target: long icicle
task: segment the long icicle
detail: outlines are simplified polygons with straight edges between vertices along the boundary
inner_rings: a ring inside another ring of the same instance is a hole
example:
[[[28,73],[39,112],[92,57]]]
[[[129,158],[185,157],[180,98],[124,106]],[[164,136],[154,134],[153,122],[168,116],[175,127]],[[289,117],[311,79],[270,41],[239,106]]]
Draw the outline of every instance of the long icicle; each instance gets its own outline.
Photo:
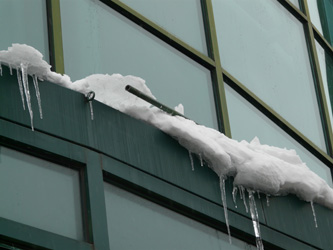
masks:
[[[27,70],[27,65],[23,63],[20,64],[22,73],[22,78],[23,86],[26,98],[26,100],[30,116],[31,124],[32,131],[34,131],[33,120],[33,113],[31,105],[31,99],[30,95],[28,79]]]
[[[41,102],[40,92],[39,89],[37,77],[36,75],[33,75],[33,81],[35,89],[37,99],[38,103],[39,111],[40,115],[40,119],[43,119],[42,107]]]
[[[249,196],[249,202],[250,210],[253,226],[256,239],[256,243],[257,249],[261,250],[265,249],[264,248],[261,237],[259,221],[259,218],[255,202],[254,193],[254,191],[248,190]]]
[[[315,211],[313,201],[310,202],[313,215],[315,226],[317,229],[318,227],[317,220]]]
[[[17,72],[17,76],[19,88],[22,102],[23,106],[24,111],[25,109],[25,104],[24,95],[23,88],[22,79],[20,71],[20,69],[18,66],[16,69]]]
[[[2,65],[0,60],[0,76],[2,76]]]
[[[245,190],[243,186],[239,186],[240,194],[241,199],[243,200],[244,206],[246,210],[246,213],[248,213],[248,208],[246,203]]]
[[[191,151],[188,151],[189,153],[190,162],[192,171],[194,171],[194,165],[192,153]]]
[[[227,228],[227,230],[229,238],[229,243],[232,244],[232,242],[230,230],[228,216],[227,202],[226,198],[225,183],[225,178],[222,174],[219,178],[220,182],[220,187],[222,202],[224,210],[224,214]]]

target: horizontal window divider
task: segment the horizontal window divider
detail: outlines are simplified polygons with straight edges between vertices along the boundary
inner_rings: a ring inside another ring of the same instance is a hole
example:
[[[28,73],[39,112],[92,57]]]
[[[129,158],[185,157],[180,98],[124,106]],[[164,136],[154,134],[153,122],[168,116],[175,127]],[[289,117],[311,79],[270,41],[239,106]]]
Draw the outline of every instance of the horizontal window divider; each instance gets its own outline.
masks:
[[[92,250],[94,249],[93,245],[85,242],[79,241],[66,237],[49,232],[33,227],[16,222],[0,217],[0,242],[3,237],[6,241],[13,239],[14,244],[16,240],[20,244],[27,245],[29,248],[29,244],[34,249],[37,247],[56,250],[69,249]]]
[[[314,36],[318,43],[324,48],[325,52],[328,52],[333,58],[333,48],[323,36],[313,24],[312,25]]]
[[[286,8],[290,13],[302,23],[307,23],[308,21],[307,17],[306,16],[300,9],[295,6],[288,0],[277,0],[280,4]]]
[[[120,1],[114,0],[99,0],[116,11],[129,19],[141,27],[154,35],[163,41],[179,51],[198,63],[206,68],[211,70],[211,69],[215,68],[215,64],[214,60],[200,52],[195,49],[175,36],[156,24],[137,12]]]
[[[227,84],[248,101],[267,117],[288,134],[298,142],[315,156],[332,170],[333,162],[333,158],[332,158],[318,147],[299,131],[281,116],[270,107],[266,104],[258,97],[252,92],[242,84],[228,72],[223,69],[224,78]]]

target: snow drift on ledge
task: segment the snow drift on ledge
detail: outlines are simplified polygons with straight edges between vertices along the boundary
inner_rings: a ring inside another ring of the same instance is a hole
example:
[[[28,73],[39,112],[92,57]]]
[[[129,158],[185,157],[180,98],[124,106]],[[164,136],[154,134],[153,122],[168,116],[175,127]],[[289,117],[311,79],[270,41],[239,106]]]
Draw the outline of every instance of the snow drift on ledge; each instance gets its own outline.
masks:
[[[306,201],[313,201],[333,209],[333,191],[325,181],[307,167],[301,160],[294,150],[288,150],[266,145],[261,145],[258,138],[254,138],[250,143],[244,141],[238,142],[213,129],[199,125],[192,121],[178,116],[171,116],[124,90],[128,84],[137,88],[147,95],[155,99],[143,79],[133,76],[123,76],[119,74],[108,75],[96,74],[75,82],[71,82],[70,78],[51,71],[51,66],[43,60],[42,54],[31,46],[19,44],[15,44],[6,51],[0,51],[0,63],[11,68],[20,69],[22,63],[27,64],[27,74],[36,75],[41,79],[49,81],[85,94],[92,90],[97,94],[95,99],[107,105],[153,125],[178,140],[180,144],[193,153],[201,156],[215,172],[219,177],[234,176],[234,184],[272,195],[284,195],[290,193],[294,194]]]
[[[28,45],[15,44],[6,51],[0,51],[0,74],[1,72],[1,64],[7,65],[10,69],[15,68],[17,71],[19,86],[21,77],[31,118],[31,124],[33,129],[33,119],[29,94],[29,84],[27,84],[27,74],[33,76],[37,95],[38,87],[37,79],[49,81],[85,94],[91,91],[95,92],[98,101],[138,119],[142,120],[158,128],[173,137],[183,146],[188,149],[190,157],[192,162],[192,153],[197,155],[220,177],[221,193],[228,230],[230,236],[227,215],[224,182],[227,176],[233,176],[235,186],[240,188],[240,193],[244,192],[245,187],[249,193],[250,207],[258,248],[263,249],[260,237],[258,216],[256,211],[253,192],[259,191],[268,195],[284,195],[290,193],[296,195],[300,198],[311,203],[316,202],[333,210],[333,191],[326,182],[306,166],[294,150],[289,150],[261,144],[258,138],[254,138],[250,143],[245,141],[238,142],[213,129],[204,126],[198,125],[193,121],[179,116],[172,116],[156,108],[139,98],[125,91],[125,86],[130,85],[138,89],[150,97],[155,99],[143,79],[133,76],[123,76],[119,74],[108,75],[96,74],[75,82],[71,82],[70,78],[51,71],[51,66],[42,59],[42,54]],[[21,95],[24,107],[24,98],[21,90]],[[182,112],[181,105],[177,107]]]

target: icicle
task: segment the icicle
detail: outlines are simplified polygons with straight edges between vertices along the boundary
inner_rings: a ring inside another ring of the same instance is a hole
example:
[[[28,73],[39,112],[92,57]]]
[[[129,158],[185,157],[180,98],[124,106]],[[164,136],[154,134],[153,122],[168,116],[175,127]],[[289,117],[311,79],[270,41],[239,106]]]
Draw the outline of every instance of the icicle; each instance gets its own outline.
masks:
[[[238,189],[235,185],[235,187],[233,187],[232,196],[233,196],[233,200],[235,208],[237,208],[236,198],[237,196]]]
[[[2,77],[2,69],[1,60],[0,63],[0,74]]]
[[[22,81],[25,94],[26,98],[26,100],[30,116],[31,124],[32,131],[34,131],[33,120],[33,113],[31,105],[31,101],[29,87],[27,71],[27,65],[22,63],[19,65],[21,66],[22,76]]]
[[[10,73],[10,75],[13,75],[12,69],[12,65],[9,65]]]
[[[17,73],[17,76],[19,88],[22,102],[23,106],[24,111],[25,109],[25,103],[23,89],[22,80],[20,72],[20,68],[17,67],[16,69]]]
[[[199,157],[201,167],[204,165],[203,160],[201,153],[200,152]]]
[[[257,190],[258,199],[261,199],[260,194],[259,190],[258,192]]]
[[[311,206],[314,219],[315,227],[318,228],[317,219],[316,220],[316,215],[314,207],[313,201],[310,202]]]
[[[232,244],[231,235],[229,225],[228,216],[227,203],[226,199],[225,182],[225,178],[222,174],[222,176],[220,176],[220,187],[222,202],[224,210],[224,214],[227,228],[227,230],[229,237],[229,243]]]
[[[264,248],[261,237],[260,231],[259,218],[255,202],[254,196],[254,192],[250,190],[248,190],[249,196],[249,203],[251,216],[253,224],[254,231],[256,239],[256,243],[257,249],[261,250],[265,249]]]
[[[194,171],[194,164],[192,155],[191,151],[187,151],[189,152],[189,156],[191,165],[192,171]]]
[[[33,81],[35,89],[37,99],[38,103],[39,111],[40,115],[40,119],[43,119],[42,109],[41,102],[40,93],[38,83],[37,76],[35,75],[33,75]]]
[[[93,109],[92,101],[89,101],[90,110],[91,116],[91,120],[94,120],[94,116]]]
[[[244,187],[241,186],[239,187],[240,191],[240,196],[243,201],[246,211],[247,214],[248,212],[248,208],[246,202],[245,191]]]
[[[271,195],[267,194],[266,194],[266,204],[268,208],[270,204],[269,197]]]

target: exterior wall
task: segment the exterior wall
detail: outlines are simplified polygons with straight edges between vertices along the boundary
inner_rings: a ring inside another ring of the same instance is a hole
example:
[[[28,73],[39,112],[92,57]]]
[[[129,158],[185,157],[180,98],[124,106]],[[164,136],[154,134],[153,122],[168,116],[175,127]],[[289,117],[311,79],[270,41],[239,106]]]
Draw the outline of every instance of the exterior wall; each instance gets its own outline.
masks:
[[[47,82],[40,83],[44,117],[42,121],[35,115],[35,131],[31,131],[28,112],[23,110],[15,73],[11,76],[7,67],[3,67],[3,75],[0,79],[0,146],[13,149],[75,170],[79,176],[83,233],[83,240],[60,234],[48,229],[2,217],[0,221],[0,242],[22,248],[37,246],[54,249],[111,249],[121,247],[116,235],[122,235],[121,227],[113,227],[108,211],[112,208],[112,199],[127,199],[167,215],[161,222],[170,226],[166,229],[173,230],[178,226],[170,221],[171,217],[183,222],[178,228],[182,229],[184,225],[192,225],[186,229],[189,236],[198,234],[193,241],[204,238],[217,249],[222,248],[227,244],[225,220],[223,215],[218,178],[209,168],[200,166],[199,160],[195,158],[195,171],[191,170],[188,152],[168,136],[156,129],[97,102],[93,102],[95,119],[91,122],[89,106],[82,95]],[[331,180],[330,171],[332,164],[332,133],[325,96],[314,39],[318,41],[327,55],[332,56],[332,49],[309,23],[306,15],[288,1],[276,1],[278,6],[297,18],[304,25],[305,39],[310,49],[309,57],[314,74],[313,90],[318,101],[318,123],[322,125],[323,149],[300,132],[286,119],[251,92],[243,83],[224,68],[223,53],[219,54],[218,38],[215,31],[212,5],[210,1],[198,2],[189,8],[192,12],[186,16],[186,10],[181,10],[185,17],[198,24],[192,35],[183,37],[172,23],[165,23],[170,19],[152,15],[149,8],[140,9],[128,0],[127,4],[142,14],[136,12],[118,1],[109,1],[108,6],[98,1],[87,2],[60,1],[60,9],[56,0],[48,4],[48,13],[54,25],[48,25],[50,34],[57,25],[57,15],[63,26],[63,45],[50,43],[50,60],[56,69],[64,67],[66,73],[76,72],[78,78],[91,73],[112,73],[116,70],[124,74],[134,74],[150,80],[158,92],[164,86],[175,82],[175,90],[181,82],[187,86],[180,96],[168,103],[168,96],[160,96],[171,107],[186,98],[187,91],[192,93],[188,105],[195,111],[195,100],[202,100],[210,117],[199,117],[193,111],[193,118],[217,128],[236,139],[249,139],[263,131],[263,142],[283,147],[290,145],[294,147],[319,169],[324,169],[327,180]],[[272,197],[268,207],[264,198],[256,199],[261,226],[262,237],[266,248],[300,249],[329,248],[333,244],[331,239],[333,218],[331,210],[315,205],[319,228],[315,228],[310,204],[303,202],[292,196]],[[232,178],[227,184],[227,199],[232,236],[241,241],[234,240],[234,246],[243,249],[255,244],[251,219],[239,199],[237,209],[232,205]],[[89,29],[87,25],[96,32],[86,45],[83,37],[72,37],[68,34],[71,30],[70,22],[84,35]],[[165,211],[158,206],[120,191],[112,186],[119,187],[145,199],[169,209]],[[112,19],[110,36],[103,33],[108,20],[89,21],[100,17]],[[136,43],[128,43],[134,36],[141,41],[143,54],[135,54]],[[244,130],[238,125],[246,114],[250,114],[247,120],[248,126]],[[110,49],[110,55],[97,54],[102,45]],[[64,46],[64,61],[55,53]],[[84,46],[91,47],[86,58],[78,58],[79,54],[88,51]],[[77,7],[82,7],[80,15],[70,16]],[[139,230],[142,223],[133,221],[133,229]],[[136,239],[137,246],[146,242],[142,236]],[[33,110],[37,113],[37,101],[32,96]],[[198,88],[192,88],[190,84],[199,78]],[[199,44],[195,44],[196,36],[204,36]],[[171,12],[172,6],[164,6],[163,10]],[[131,231],[131,221],[123,224]],[[301,7],[308,14],[307,6],[302,2]],[[117,51],[123,45],[125,49],[120,55]],[[58,41],[56,37],[49,36],[52,41]],[[135,239],[128,236],[127,243]],[[196,18],[201,12],[203,6],[202,17]],[[115,33],[120,28],[124,33]],[[109,39],[119,46],[113,46]],[[163,234],[156,234],[164,240]],[[193,242],[187,246],[193,249]],[[78,49],[75,57],[73,49]],[[177,68],[182,73],[176,74]],[[150,56],[158,53],[156,58]],[[333,72],[328,69],[326,74]],[[332,86],[328,79],[327,85]]]

